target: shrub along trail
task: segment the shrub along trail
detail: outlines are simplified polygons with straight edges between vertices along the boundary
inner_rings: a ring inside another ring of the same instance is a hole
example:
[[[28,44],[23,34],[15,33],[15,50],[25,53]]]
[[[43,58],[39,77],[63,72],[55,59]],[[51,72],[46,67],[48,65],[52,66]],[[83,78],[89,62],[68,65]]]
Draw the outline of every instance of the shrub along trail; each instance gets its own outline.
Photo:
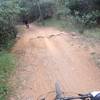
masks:
[[[100,69],[97,67],[90,54],[90,49],[86,48],[84,48],[81,44],[81,40],[80,42],[77,38],[73,38],[73,37],[74,36],[69,33],[63,32],[53,28],[36,26],[37,25],[30,25],[30,29],[21,28],[19,33],[22,33],[17,41],[12,51],[14,53],[15,53],[18,59],[18,65],[16,71],[16,73],[12,76],[11,81],[14,90],[12,94],[9,99],[12,100],[37,100],[37,99],[40,95],[45,93],[49,91],[53,91],[55,86],[55,81],[59,80],[61,84],[63,90],[67,92],[87,92],[95,90],[100,90]]]

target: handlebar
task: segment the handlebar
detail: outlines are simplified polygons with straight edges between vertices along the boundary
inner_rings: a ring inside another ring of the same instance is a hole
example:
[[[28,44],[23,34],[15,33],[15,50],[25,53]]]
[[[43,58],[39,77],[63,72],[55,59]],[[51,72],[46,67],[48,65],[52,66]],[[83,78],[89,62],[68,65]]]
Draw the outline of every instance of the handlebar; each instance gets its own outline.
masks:
[[[62,97],[64,96],[53,99],[55,100],[75,100],[79,99],[83,100],[87,99],[86,100],[91,100],[92,96],[89,94],[77,94],[80,96],[74,96],[66,97],[68,96]],[[40,99],[38,100],[46,100],[46,98],[44,97]],[[90,99],[88,99],[88,98],[89,98]]]
[[[78,99],[82,99],[83,100],[87,98],[91,98],[91,95],[85,95],[81,96],[71,97],[63,97],[59,99],[62,100],[71,100]]]
[[[57,95],[55,95],[54,99],[55,98],[54,100],[75,100],[73,99],[78,100],[76,99],[85,100],[91,100],[93,98],[91,94],[92,93],[84,94],[77,94],[77,96],[64,96],[64,91],[63,93],[60,87],[59,82],[56,82],[55,86],[55,90],[57,91],[52,91]],[[45,97],[41,99],[38,100],[46,100],[46,97],[48,96]],[[48,92],[51,93],[53,92]]]
[[[84,100],[89,98],[90,100],[92,98],[90,93],[86,94],[78,94],[78,96],[67,97],[65,96],[64,98],[63,92],[61,90],[60,85],[58,80],[55,85],[56,93],[56,99],[54,100],[68,100],[79,99]]]

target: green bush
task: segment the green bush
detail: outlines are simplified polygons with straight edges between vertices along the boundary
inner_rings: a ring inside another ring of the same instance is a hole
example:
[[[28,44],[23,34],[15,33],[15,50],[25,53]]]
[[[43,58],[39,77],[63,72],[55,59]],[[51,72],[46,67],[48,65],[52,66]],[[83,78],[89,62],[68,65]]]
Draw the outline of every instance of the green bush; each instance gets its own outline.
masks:
[[[100,24],[100,1],[98,0],[63,0],[63,3],[62,0],[56,0],[58,4],[58,13],[60,10],[60,16],[65,16],[66,19],[68,18],[66,16],[70,16],[68,15],[72,16],[75,21],[76,21],[75,26],[77,26],[79,28],[79,32],[83,33],[84,31],[84,29],[95,27],[98,25],[96,24]],[[59,13],[58,14],[59,16]]]
[[[14,39],[16,36],[17,31],[15,27],[16,18],[17,12],[17,10],[13,8],[12,7],[12,3],[11,3],[7,1],[3,2],[0,6],[0,47],[5,45],[9,42],[7,41]]]

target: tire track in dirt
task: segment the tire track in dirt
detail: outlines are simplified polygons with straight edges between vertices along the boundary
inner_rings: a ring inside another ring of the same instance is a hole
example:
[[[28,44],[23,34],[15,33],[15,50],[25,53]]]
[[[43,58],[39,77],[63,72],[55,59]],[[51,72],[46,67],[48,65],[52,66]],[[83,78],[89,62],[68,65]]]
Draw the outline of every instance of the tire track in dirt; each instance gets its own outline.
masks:
[[[33,25],[31,25],[29,30],[25,30],[24,34],[22,34],[20,38],[15,45],[15,46],[11,52],[15,53],[18,59],[18,65],[16,71],[16,73],[12,76],[11,80],[12,86],[14,90],[10,98],[10,100],[36,100],[40,95],[45,93],[49,91],[54,91],[55,83],[58,79],[61,83],[63,91],[71,92],[69,91],[78,92],[87,92],[100,89],[99,82],[100,84],[100,72],[98,68],[96,66],[89,53],[83,48],[79,47],[80,43],[77,42],[70,38],[70,35],[67,33],[58,31],[58,30],[51,28],[40,27]]]

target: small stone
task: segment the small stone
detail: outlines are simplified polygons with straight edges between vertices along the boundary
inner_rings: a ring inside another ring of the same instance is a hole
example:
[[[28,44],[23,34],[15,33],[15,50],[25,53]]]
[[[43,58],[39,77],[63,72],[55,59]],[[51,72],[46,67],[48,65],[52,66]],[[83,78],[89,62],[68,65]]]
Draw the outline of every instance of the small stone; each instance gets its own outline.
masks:
[[[76,33],[74,32],[71,33],[72,36],[76,36]]]
[[[97,53],[94,52],[90,52],[91,55],[95,55]]]

